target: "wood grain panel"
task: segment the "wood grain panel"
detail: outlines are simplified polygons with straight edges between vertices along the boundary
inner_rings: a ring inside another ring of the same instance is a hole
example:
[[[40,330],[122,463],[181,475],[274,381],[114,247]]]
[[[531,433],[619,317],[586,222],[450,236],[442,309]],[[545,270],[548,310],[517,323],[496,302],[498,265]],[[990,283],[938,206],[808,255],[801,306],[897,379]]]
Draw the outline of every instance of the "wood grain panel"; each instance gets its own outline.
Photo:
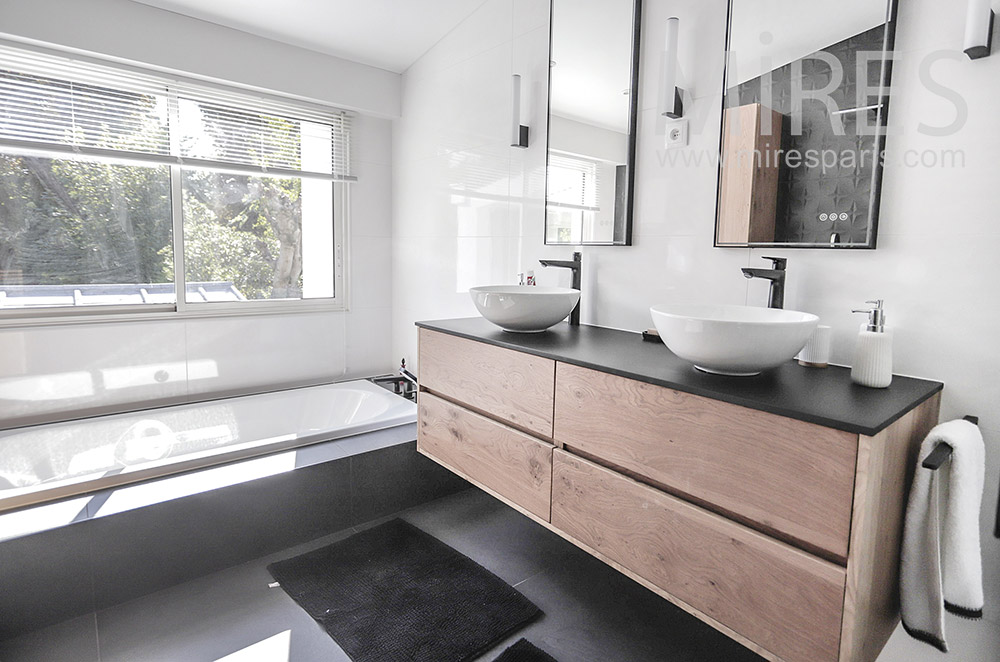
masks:
[[[419,329],[419,378],[421,386],[503,420],[514,426],[547,438],[552,436],[553,390],[555,361],[425,329]]]
[[[554,440],[683,495],[692,497],[708,507],[738,517],[749,525],[846,564],[857,446],[857,435],[566,364],[558,363]]]
[[[765,108],[759,103],[725,109],[723,133],[724,138],[722,171],[720,180],[717,235],[719,244],[744,244],[748,242],[773,242],[775,236],[781,139],[783,116],[778,112]],[[765,118],[770,118],[771,126],[766,127]]]
[[[466,477],[489,487],[538,517],[548,521],[550,516],[552,446],[424,391],[418,395],[418,450],[442,461]]]
[[[848,563],[840,662],[871,662],[875,660],[899,622],[898,574],[900,549],[907,496],[921,442],[938,420],[941,395],[937,394],[873,437],[861,435],[851,537],[851,550]]]
[[[561,450],[554,451],[552,524],[788,662],[819,662],[837,660],[846,570],[709,512]]]

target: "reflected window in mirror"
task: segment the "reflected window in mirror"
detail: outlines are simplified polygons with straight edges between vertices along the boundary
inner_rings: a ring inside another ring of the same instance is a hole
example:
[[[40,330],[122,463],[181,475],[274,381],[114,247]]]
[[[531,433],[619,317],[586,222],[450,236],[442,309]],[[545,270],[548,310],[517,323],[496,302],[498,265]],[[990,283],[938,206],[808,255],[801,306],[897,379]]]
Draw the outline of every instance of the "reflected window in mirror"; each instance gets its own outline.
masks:
[[[895,1],[845,0],[833,10],[827,0],[730,0],[715,246],[770,246],[830,248],[875,248],[889,95],[888,89],[894,33]]]
[[[631,245],[637,103],[640,0],[551,0],[551,22],[545,243],[575,245]]]
[[[580,157],[549,149],[546,173],[547,181],[546,210],[546,242],[552,244],[581,244],[588,243],[609,244],[614,242],[614,215],[615,205],[613,188],[609,201],[607,181],[613,181],[618,164],[588,157]]]

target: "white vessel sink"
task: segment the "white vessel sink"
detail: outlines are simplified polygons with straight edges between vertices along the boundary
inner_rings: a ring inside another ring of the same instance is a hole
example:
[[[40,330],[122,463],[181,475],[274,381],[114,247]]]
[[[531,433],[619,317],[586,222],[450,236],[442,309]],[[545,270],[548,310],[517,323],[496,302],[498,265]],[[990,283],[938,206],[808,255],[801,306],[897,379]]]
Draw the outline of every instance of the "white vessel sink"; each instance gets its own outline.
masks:
[[[522,333],[535,333],[544,331],[568,316],[580,299],[580,290],[558,287],[526,286],[483,286],[470,289],[470,294],[480,314],[488,320],[506,331]]]
[[[663,341],[674,354],[695,364],[695,367],[706,372],[725,375],[750,376],[775,367],[792,358],[804,347],[819,321],[817,316],[807,313],[789,310],[727,305],[657,305],[650,308],[653,322]]]

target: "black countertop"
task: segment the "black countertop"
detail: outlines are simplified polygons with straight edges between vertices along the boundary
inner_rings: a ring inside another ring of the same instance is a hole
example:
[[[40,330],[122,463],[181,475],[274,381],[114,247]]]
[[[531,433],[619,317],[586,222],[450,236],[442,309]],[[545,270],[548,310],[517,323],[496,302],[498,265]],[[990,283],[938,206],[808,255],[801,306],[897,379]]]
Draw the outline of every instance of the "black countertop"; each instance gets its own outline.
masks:
[[[676,356],[661,342],[643,341],[640,333],[583,325],[575,327],[563,322],[542,333],[522,334],[505,332],[483,318],[458,319],[418,322],[416,326],[536,355],[686,392],[858,434],[874,435],[943,388],[943,383],[895,375],[888,389],[872,389],[851,383],[849,369],[835,366],[822,369],[802,367],[794,360],[754,377],[729,377],[706,374],[695,369],[692,364]]]

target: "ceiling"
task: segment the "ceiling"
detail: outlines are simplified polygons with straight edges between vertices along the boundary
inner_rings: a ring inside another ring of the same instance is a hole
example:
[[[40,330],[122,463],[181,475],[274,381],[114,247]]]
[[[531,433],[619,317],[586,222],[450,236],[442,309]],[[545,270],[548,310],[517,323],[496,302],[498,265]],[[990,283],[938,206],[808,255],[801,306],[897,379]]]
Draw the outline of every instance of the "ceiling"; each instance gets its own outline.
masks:
[[[403,72],[457,25],[477,10],[486,0],[282,0],[278,3],[271,0],[132,0],[140,3],[300,47],[399,73]]]

